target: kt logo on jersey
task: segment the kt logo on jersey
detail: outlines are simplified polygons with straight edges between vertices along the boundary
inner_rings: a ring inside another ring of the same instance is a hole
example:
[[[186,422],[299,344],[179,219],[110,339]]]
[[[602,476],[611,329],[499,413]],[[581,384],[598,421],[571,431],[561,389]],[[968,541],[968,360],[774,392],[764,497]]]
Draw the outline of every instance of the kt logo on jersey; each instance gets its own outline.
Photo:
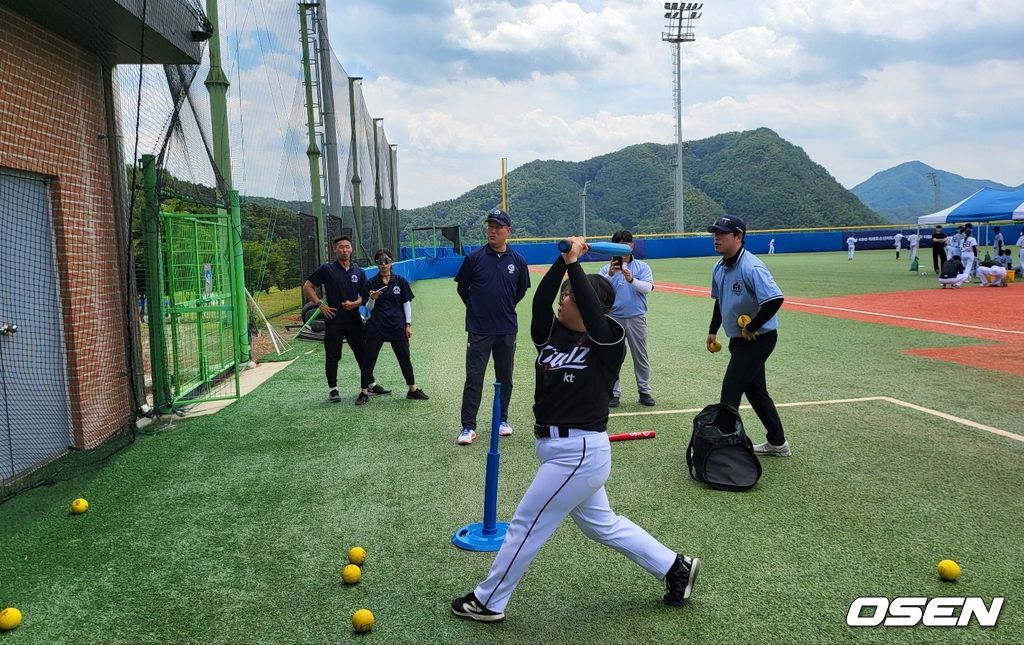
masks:
[[[574,370],[582,370],[587,368],[586,357],[591,349],[587,347],[574,347],[568,352],[562,352],[550,345],[546,345],[540,352],[537,359],[538,364],[542,366],[545,371]],[[574,374],[568,372],[563,375],[565,382],[574,382]]]

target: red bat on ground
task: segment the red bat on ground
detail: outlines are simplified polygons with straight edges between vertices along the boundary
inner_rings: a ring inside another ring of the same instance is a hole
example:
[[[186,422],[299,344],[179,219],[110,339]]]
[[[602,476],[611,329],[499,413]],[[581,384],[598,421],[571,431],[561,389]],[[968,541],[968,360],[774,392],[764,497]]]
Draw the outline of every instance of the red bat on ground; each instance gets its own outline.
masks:
[[[656,434],[656,430],[645,430],[641,431],[636,431],[611,435],[609,435],[609,441],[623,441],[641,439],[655,438]]]

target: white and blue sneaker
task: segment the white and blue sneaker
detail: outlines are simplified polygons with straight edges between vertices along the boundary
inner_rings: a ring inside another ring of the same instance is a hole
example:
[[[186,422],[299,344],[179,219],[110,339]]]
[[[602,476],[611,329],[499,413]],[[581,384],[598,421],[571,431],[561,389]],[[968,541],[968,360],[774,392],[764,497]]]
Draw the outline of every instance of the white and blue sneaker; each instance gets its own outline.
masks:
[[[477,437],[477,434],[473,428],[467,427],[463,427],[457,439],[457,445],[468,445],[473,443]]]
[[[513,434],[513,429],[507,421],[501,421],[499,427],[499,436],[509,436]]]

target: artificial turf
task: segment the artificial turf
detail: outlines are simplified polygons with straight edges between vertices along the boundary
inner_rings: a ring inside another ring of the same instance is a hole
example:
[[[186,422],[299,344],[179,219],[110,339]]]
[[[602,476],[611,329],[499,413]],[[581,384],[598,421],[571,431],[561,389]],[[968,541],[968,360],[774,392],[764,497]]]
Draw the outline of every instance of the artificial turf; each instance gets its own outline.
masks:
[[[486,626],[451,617],[448,602],[468,591],[485,575],[493,556],[459,551],[448,542],[456,528],[481,519],[487,431],[470,447],[455,446],[463,375],[462,306],[449,279],[416,283],[413,363],[429,401],[405,401],[398,366],[385,347],[376,377],[395,391],[356,408],[351,384],[341,405],[327,403],[319,347],[218,415],[165,422],[91,475],[25,493],[0,508],[0,606],[18,606],[26,616],[20,629],[0,635],[0,643],[107,642],[342,642],[354,639],[410,643],[857,642],[883,643],[1024,642],[1022,521],[1024,517],[1024,443],[878,401],[780,409],[795,456],[765,460],[762,482],[747,494],[713,492],[687,478],[683,456],[693,414],[615,417],[609,430],[657,429],[657,439],[613,444],[613,472],[607,486],[613,507],[674,548],[703,558],[704,566],[690,606],[675,609],[661,603],[662,584],[614,551],[590,542],[568,521],[544,547],[513,596],[505,622]],[[905,355],[897,350],[977,343],[962,338],[782,310],[779,347],[768,364],[769,389],[778,403],[886,395],[1022,434],[1024,410],[1010,375]],[[711,304],[707,299],[655,291],[649,316],[656,411],[701,407],[716,400],[727,355],[708,355],[703,346]],[[845,613],[857,596],[1006,596],[999,624],[994,628],[848,628]],[[520,307],[521,334],[510,419],[517,432],[502,440],[499,519],[508,519],[536,469],[531,426],[533,352],[525,333],[531,293]],[[786,294],[807,296],[892,290],[866,261],[867,275],[810,285],[803,275],[836,276],[846,254],[774,255],[769,264]],[[711,260],[656,261],[656,280],[706,285]],[[369,552],[360,584],[347,588],[339,579],[348,546],[359,544]],[[349,616],[361,606],[373,610],[378,624],[368,636],[353,634]],[[636,404],[628,358],[619,413],[651,411]],[[959,583],[943,583],[934,565],[948,556],[964,567]],[[355,384],[355,365],[346,347],[342,360],[341,381]],[[67,503],[81,495],[92,502],[87,515],[70,516]],[[749,412],[743,417],[755,442],[764,436],[760,423]],[[480,426],[489,425],[489,394],[481,407]]]

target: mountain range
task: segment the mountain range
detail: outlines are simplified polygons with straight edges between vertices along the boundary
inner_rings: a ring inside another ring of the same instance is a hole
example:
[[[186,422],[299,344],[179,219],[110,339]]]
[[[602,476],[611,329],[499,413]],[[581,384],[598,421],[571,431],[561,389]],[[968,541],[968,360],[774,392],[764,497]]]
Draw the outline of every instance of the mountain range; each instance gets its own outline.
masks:
[[[742,217],[751,229],[840,226],[879,224],[885,222],[802,150],[766,127],[750,131],[726,133],[686,143],[684,160],[685,230],[702,230],[717,217],[726,214]],[[579,162],[536,160],[507,173],[508,209],[512,217],[514,237],[550,237],[582,232],[581,192],[586,181],[590,181],[586,204],[587,234],[606,235],[621,227],[645,234],[674,232],[673,181],[675,145],[643,143]],[[500,204],[500,182],[496,179],[456,198],[401,212],[403,228],[462,225],[464,239],[475,240],[482,234],[486,211]]]
[[[966,178],[954,173],[934,168],[919,161],[910,161],[877,173],[851,190],[860,200],[888,221],[896,223],[916,222],[918,216],[935,212],[958,202],[985,187],[1007,190],[1014,188],[990,180]],[[935,181],[934,185],[930,173],[934,173]]]

